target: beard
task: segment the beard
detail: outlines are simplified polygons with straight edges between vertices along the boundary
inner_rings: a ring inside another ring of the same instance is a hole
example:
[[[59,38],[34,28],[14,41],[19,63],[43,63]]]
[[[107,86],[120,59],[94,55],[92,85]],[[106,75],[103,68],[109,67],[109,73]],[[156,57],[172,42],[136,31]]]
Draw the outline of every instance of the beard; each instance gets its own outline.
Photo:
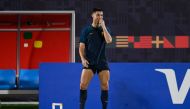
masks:
[[[94,22],[94,23],[96,27],[100,27],[101,25],[100,20],[99,19],[95,19]]]
[[[97,27],[100,27],[101,25],[100,20],[97,20]]]

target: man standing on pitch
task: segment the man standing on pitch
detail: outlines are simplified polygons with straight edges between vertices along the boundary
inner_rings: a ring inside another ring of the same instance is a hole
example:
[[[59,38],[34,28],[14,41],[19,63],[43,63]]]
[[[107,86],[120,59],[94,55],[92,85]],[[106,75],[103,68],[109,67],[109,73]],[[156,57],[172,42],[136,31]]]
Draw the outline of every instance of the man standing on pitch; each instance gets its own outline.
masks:
[[[107,43],[111,43],[112,42],[112,38],[109,32],[109,31],[105,25],[105,23],[103,19],[103,10],[98,8],[94,8],[91,14],[92,16],[93,21],[92,24],[83,29],[82,33],[80,37],[79,53],[80,55],[83,67],[80,84],[80,109],[85,109],[85,104],[87,97],[87,89],[90,82],[92,78],[96,72],[98,74],[101,85],[101,93],[102,109],[106,109],[107,108],[108,98],[109,81],[110,75],[109,68],[107,60],[105,53],[105,47]]]

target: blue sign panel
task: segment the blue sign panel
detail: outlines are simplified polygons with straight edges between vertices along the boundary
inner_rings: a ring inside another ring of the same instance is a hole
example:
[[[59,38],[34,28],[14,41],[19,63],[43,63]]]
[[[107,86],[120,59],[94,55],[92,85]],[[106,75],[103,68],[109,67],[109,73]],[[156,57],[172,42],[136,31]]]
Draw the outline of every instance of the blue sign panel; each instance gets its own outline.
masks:
[[[190,63],[110,63],[110,70],[111,76],[110,80],[109,103],[108,109],[189,109],[190,99]],[[80,77],[82,69],[81,64],[77,63],[43,63],[40,67],[40,109],[79,109],[79,92]],[[100,94],[101,92],[99,80],[97,75],[95,75],[90,84],[88,90],[88,96],[86,104],[86,109],[101,109],[101,105]]]

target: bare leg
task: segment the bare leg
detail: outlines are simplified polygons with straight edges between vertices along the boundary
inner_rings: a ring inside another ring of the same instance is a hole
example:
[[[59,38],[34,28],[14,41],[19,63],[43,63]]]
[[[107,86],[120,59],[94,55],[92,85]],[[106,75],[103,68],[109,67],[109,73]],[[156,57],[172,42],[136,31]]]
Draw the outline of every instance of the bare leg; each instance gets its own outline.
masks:
[[[93,73],[91,69],[83,69],[82,71],[80,83],[80,109],[85,109],[85,104],[87,97],[87,89],[90,82],[94,74]]]
[[[99,76],[101,87],[101,91],[102,89],[101,94],[102,108],[103,109],[107,109],[108,97],[109,83],[110,75],[109,70],[104,70],[100,72],[99,71]]]

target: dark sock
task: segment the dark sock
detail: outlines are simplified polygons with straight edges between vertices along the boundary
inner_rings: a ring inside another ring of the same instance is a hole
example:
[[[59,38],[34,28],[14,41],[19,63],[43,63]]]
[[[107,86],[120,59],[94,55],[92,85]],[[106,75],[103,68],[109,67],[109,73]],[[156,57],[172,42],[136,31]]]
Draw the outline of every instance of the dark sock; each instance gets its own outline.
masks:
[[[102,105],[102,109],[107,109],[108,99],[108,90],[102,90],[101,93],[101,97]]]
[[[85,109],[85,104],[87,97],[87,90],[80,90],[80,109]]]

